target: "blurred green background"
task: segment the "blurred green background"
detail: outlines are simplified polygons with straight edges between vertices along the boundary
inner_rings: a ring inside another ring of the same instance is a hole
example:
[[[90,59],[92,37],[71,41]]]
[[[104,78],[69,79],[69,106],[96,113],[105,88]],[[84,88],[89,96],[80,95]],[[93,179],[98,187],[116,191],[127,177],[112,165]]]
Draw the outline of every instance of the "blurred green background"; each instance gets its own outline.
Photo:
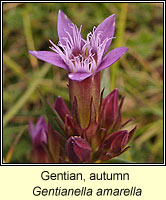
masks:
[[[57,97],[61,95],[69,106],[69,101],[67,85],[67,72],[63,70],[40,61],[29,55],[28,50],[49,50],[49,38],[55,43],[58,43],[57,26],[57,17],[59,8],[65,12],[73,22],[79,26],[83,25],[82,32],[83,38],[90,31],[107,17],[114,13],[116,14],[116,31],[110,49],[123,46],[130,48],[128,53],[124,56],[119,61],[103,72],[102,77],[102,86],[105,87],[105,95],[110,92],[113,88],[117,87],[121,97],[125,95],[125,100],[122,109],[124,122],[130,118],[134,119],[126,128],[131,128],[137,123],[137,129],[133,139],[130,143],[131,148],[120,157],[138,163],[163,163],[163,4],[159,3],[59,3],[3,3],[3,114],[3,154],[5,162],[14,163],[28,163],[30,159],[29,154],[32,147],[28,132],[28,123],[30,119],[35,123],[42,113],[42,106],[37,88],[40,84],[41,88],[51,106]]]

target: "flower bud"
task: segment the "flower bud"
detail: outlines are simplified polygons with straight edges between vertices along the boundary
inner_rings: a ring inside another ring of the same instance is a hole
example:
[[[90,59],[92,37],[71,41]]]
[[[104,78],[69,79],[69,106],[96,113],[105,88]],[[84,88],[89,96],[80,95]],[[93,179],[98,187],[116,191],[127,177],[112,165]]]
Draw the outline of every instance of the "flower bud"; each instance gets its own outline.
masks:
[[[108,155],[108,159],[109,159],[121,154],[123,151],[125,147],[129,140],[129,134],[127,130],[121,130],[116,132],[115,132],[108,136],[108,138],[106,138],[104,145],[104,152],[106,153],[102,154],[107,157]]]
[[[119,90],[115,89],[103,100],[102,107],[102,119],[103,117],[102,127],[106,129],[107,130],[109,130],[115,122],[118,116],[118,91]]]
[[[57,112],[63,121],[65,121],[65,117],[67,114],[70,115],[70,112],[67,106],[64,101],[61,97],[57,97],[56,102],[55,100],[54,108]]]
[[[67,141],[66,146],[66,152],[69,159],[71,161],[74,163],[87,162],[90,160],[91,154],[91,148],[87,141],[83,139],[80,137],[75,137],[77,136],[73,137],[74,136],[70,137]]]

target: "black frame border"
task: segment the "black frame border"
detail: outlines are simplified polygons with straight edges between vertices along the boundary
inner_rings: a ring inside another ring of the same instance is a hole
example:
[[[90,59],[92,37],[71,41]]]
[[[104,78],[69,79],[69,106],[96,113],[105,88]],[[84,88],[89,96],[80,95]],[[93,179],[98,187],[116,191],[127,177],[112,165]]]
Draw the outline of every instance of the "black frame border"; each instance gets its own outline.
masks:
[[[89,166],[166,166],[165,159],[166,155],[166,151],[165,148],[166,144],[165,131],[165,1],[1,1],[1,59],[2,57],[1,66],[1,151],[0,162],[0,166],[11,166],[9,167],[16,166],[14,167],[21,166],[47,166],[51,167],[52,166],[82,166],[80,167]],[[24,3],[162,3],[163,5],[163,55],[163,103],[163,163],[142,163],[120,164],[114,163],[116,164],[110,163],[100,163],[78,164],[63,164],[59,163],[41,164],[21,163],[17,164],[13,163],[4,163],[3,160],[3,110],[3,61],[3,3],[21,3],[19,2]]]

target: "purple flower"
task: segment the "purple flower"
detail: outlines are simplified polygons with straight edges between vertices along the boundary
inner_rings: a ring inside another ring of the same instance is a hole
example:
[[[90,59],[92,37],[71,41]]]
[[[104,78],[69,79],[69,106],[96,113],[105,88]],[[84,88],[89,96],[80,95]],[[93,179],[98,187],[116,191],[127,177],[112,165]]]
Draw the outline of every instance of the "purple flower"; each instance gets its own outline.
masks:
[[[119,101],[118,89],[114,89],[107,97],[103,99],[103,94],[104,90],[100,91],[100,71],[110,66],[120,58],[129,48],[124,47],[120,47],[110,51],[106,54],[112,41],[115,29],[115,15],[111,15],[89,33],[87,35],[86,41],[81,34],[81,26],[79,30],[62,11],[59,11],[58,18],[58,28],[59,42],[56,46],[50,39],[51,47],[49,48],[53,51],[28,51],[34,56],[42,60],[62,68],[68,71],[69,82],[68,83],[71,112],[70,111],[62,98],[58,97],[52,109],[48,104],[43,97],[43,99],[47,105],[46,114],[50,125],[47,125],[43,117],[37,122],[36,129],[31,122],[30,125],[30,133],[34,148],[33,150],[35,162],[46,162],[48,161],[64,163],[70,162],[75,163],[95,162],[100,160],[105,161],[119,155],[128,149],[127,145],[135,131],[136,127],[129,131],[122,129],[131,119],[122,124],[121,108],[123,103],[124,98],[122,98],[120,104]]]
[[[32,122],[29,123],[29,131],[32,141],[33,145],[35,146],[39,146],[43,143],[41,142],[47,143],[47,139],[46,132],[48,131],[48,127],[43,116],[41,116],[36,125],[36,126],[35,128]]]
[[[36,127],[35,128],[32,122],[29,123],[29,131],[31,139],[33,144],[33,148],[31,154],[31,159],[33,163],[46,163],[50,162],[48,155],[45,151],[42,145],[43,143],[47,144],[47,138],[46,133],[48,130],[48,125],[47,125],[43,116],[41,116],[36,125]]]
[[[47,62],[60,67],[68,71],[69,72],[68,76],[70,80],[81,81],[93,75],[110,66],[120,58],[129,48],[124,47],[120,47],[112,50],[106,55],[105,55],[112,41],[114,33],[115,27],[115,14],[112,15],[105,19],[102,23],[97,26],[97,28],[93,28],[92,32],[88,33],[86,40],[81,36],[81,31],[82,25],[79,30],[76,25],[74,25],[68,17],[61,11],[59,11],[58,18],[58,27],[59,42],[57,46],[50,40],[52,47],[49,48],[54,52],[48,51],[29,51],[32,55],[43,61]]]

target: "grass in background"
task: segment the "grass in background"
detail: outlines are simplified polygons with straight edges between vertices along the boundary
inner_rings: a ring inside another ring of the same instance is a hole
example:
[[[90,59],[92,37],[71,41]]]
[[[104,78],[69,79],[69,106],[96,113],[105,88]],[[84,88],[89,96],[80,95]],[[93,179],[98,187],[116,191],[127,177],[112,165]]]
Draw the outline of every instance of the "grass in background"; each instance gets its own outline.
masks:
[[[103,73],[102,85],[106,86],[105,95],[110,92],[110,90],[116,87],[118,88],[121,96],[125,96],[125,100],[123,108],[123,121],[131,118],[135,119],[127,126],[130,128],[137,124],[137,130],[131,144],[131,149],[120,157],[138,163],[159,163],[163,162],[163,8],[161,3],[61,3],[4,3],[3,6],[3,107],[3,146],[4,158],[7,162],[18,163],[29,162],[29,153],[31,149],[31,142],[28,133],[27,125],[30,119],[35,122],[42,113],[42,106],[37,88],[39,84],[49,103],[53,104],[57,96],[62,96],[68,105],[67,72],[58,68],[44,63],[29,55],[28,50],[49,50],[49,44],[48,39],[51,39],[54,43],[58,43],[57,26],[57,15],[59,9],[63,10],[78,26],[83,25],[82,32],[84,38],[94,25],[96,26],[111,14],[116,13],[116,26],[115,39],[113,39],[110,49],[120,46],[125,46],[129,48],[128,53],[124,56],[108,70]]]

